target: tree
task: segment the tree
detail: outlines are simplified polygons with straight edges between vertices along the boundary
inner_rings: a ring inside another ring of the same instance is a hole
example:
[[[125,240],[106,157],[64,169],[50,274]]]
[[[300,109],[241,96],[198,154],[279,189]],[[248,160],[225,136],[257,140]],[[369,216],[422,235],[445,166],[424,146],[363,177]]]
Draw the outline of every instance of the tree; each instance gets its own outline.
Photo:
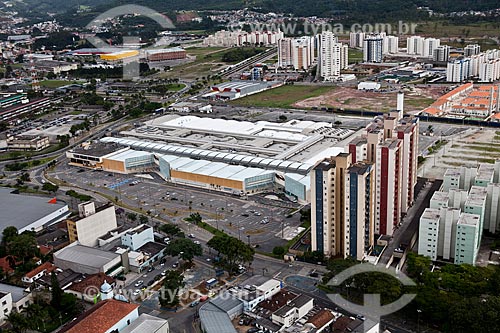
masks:
[[[238,239],[231,237],[226,234],[221,235],[217,235],[210,239],[207,245],[218,252],[218,256],[222,257],[220,262],[218,264],[226,269],[230,275],[237,271],[238,264],[250,263],[253,259],[255,251],[252,247]]]
[[[148,217],[144,215],[140,215],[139,218],[139,222],[142,224],[147,224],[149,222],[149,218]]]
[[[190,222],[197,225],[202,222],[202,218],[200,214],[198,212],[188,215],[190,216],[186,218],[186,221]]]
[[[199,256],[203,254],[202,248],[200,244],[196,244],[189,239],[185,238],[179,238],[170,242],[165,249],[165,253],[172,256],[176,256],[180,255],[181,259],[189,261],[191,264],[194,256]]]
[[[7,244],[14,239],[14,238],[18,236],[18,232],[17,228],[13,226],[9,226],[4,229],[2,233],[2,242],[3,244]]]
[[[7,320],[12,326],[12,330],[17,333],[23,333],[27,331],[29,327],[29,323],[27,319],[23,314],[13,311],[7,316]]]
[[[43,184],[42,189],[42,190],[50,192],[50,193],[54,193],[58,191],[59,187],[60,186],[56,185],[47,182]]]
[[[161,306],[174,307],[179,304],[179,299],[178,295],[179,291],[185,284],[183,281],[183,275],[179,271],[175,270],[168,270],[165,276],[163,285],[160,290],[159,299]]]
[[[62,297],[64,293],[60,286],[59,282],[56,275],[54,271],[52,271],[51,276],[51,304],[55,309],[60,310],[62,309],[61,304],[62,306]]]
[[[274,255],[279,256],[283,256],[285,253],[285,249],[281,246],[278,246],[274,247],[272,252],[273,252]]]
[[[184,234],[181,229],[177,226],[172,224],[164,224],[159,227],[159,230],[171,236],[175,236],[184,235]]]
[[[34,236],[30,233],[25,232],[13,238],[7,245],[8,253],[18,258],[22,258],[23,262],[26,262],[26,259],[30,259],[34,256],[38,255],[39,253],[38,245]]]
[[[133,222],[135,222],[137,219],[137,215],[136,213],[128,212],[130,213],[126,213],[128,214],[126,215],[129,220]]]

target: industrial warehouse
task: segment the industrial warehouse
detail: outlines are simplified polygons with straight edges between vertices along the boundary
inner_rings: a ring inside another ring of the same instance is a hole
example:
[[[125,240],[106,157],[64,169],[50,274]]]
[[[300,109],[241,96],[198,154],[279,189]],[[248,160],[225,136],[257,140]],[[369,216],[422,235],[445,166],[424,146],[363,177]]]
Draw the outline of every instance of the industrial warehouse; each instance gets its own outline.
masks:
[[[309,172],[317,161],[342,152],[345,141],[355,132],[348,129],[335,128],[332,123],[294,120],[282,123],[237,121],[193,116],[181,116],[169,115],[147,122],[145,126],[121,132],[121,137],[106,137],[97,142],[84,145],[66,153],[70,164],[120,173],[149,172],[156,172],[167,181],[187,185],[206,188],[239,195],[249,195],[272,189],[282,190],[302,202],[309,202],[310,182]]]

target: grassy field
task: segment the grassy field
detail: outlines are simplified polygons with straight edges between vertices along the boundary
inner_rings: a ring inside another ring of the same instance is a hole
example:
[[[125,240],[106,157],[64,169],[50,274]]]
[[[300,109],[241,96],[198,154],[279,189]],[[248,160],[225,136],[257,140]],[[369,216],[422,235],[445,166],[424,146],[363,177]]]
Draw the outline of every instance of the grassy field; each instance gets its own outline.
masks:
[[[46,88],[58,88],[66,85],[73,84],[77,84],[82,82],[73,81],[59,80],[43,80],[45,81],[40,81],[40,86]]]
[[[205,48],[190,48],[186,49],[187,54],[191,56],[196,56],[196,61],[187,63],[173,67],[171,71],[165,73],[161,73],[159,77],[179,77],[189,79],[201,78],[201,77],[213,74],[221,68],[222,58],[223,55],[227,49],[226,48],[210,47]]]
[[[348,53],[349,64],[350,63],[354,63],[363,61],[363,52],[362,50],[354,49],[349,48]]]
[[[291,108],[295,102],[309,98],[318,96],[334,89],[333,87],[319,86],[288,85],[287,85],[253,95],[242,98],[231,102],[232,105],[247,106],[264,107],[287,108]]]
[[[443,21],[432,22],[420,23],[417,25],[416,32],[418,34],[433,35],[439,37],[456,37],[471,38],[476,37],[481,38],[486,35],[489,36],[498,36],[500,28],[500,24],[491,22],[489,23],[479,23],[464,25],[453,25]]]

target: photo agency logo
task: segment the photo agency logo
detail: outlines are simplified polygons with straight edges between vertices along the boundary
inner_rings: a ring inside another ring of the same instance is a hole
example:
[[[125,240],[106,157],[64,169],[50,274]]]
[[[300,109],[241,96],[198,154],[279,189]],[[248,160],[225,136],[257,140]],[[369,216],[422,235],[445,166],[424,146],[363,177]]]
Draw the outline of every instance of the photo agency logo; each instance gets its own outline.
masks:
[[[91,36],[86,39],[101,52],[107,53],[124,52],[122,60],[117,56],[123,63],[124,72],[123,73],[123,78],[128,80],[140,77],[140,66],[139,59],[143,57],[148,49],[153,49],[158,46],[158,42],[147,48],[138,48],[140,40],[138,36],[123,36],[123,44],[111,46],[104,40],[96,36]],[[130,4],[116,7],[109,10],[99,15],[86,26],[86,29],[96,31],[107,23],[126,15],[142,16],[148,18],[157,23],[165,30],[170,30],[175,28],[173,22],[166,16],[150,8],[142,6]]]
[[[319,24],[308,22],[300,23],[296,21],[289,21],[291,22],[277,23],[249,23],[248,26],[251,32],[263,32],[261,31],[276,32],[280,31],[287,35],[307,35],[314,36],[324,31],[329,31],[337,35],[344,35],[353,32],[361,32],[367,34],[374,34],[385,33],[388,35],[411,35],[415,34],[417,24],[408,22],[399,21],[395,24],[387,23],[355,23],[349,26],[341,23],[323,23]],[[234,24],[227,26],[228,30],[235,32],[242,30],[242,24]]]
[[[354,314],[361,315],[365,317],[363,324],[363,332],[368,332],[375,324],[380,323],[380,317],[397,312],[411,302],[416,296],[416,294],[404,294],[397,300],[389,304],[381,305],[381,294],[364,294],[363,305],[357,304],[345,299],[339,294],[328,294],[328,297],[337,305],[347,311]],[[397,273],[393,270],[380,266],[367,263],[363,263],[351,267],[343,271],[332,278],[327,285],[337,287],[341,286],[345,282],[359,274],[368,273],[381,273],[389,275],[397,279],[404,286],[413,286],[417,285],[411,279],[401,272]]]

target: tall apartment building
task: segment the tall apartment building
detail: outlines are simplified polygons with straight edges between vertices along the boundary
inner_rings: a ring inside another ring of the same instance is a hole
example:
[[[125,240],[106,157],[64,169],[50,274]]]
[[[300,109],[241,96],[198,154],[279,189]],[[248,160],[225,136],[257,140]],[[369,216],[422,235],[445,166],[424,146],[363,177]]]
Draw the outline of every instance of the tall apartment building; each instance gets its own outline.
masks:
[[[326,81],[336,80],[340,75],[341,70],[347,67],[348,61],[348,46],[338,42],[337,37],[330,31],[324,31],[317,37],[318,43],[318,59],[319,75]]]
[[[384,38],[380,35],[370,35],[365,37],[363,44],[363,62],[374,62],[378,63],[383,61],[383,44]]]
[[[353,139],[345,149],[352,155],[353,163],[363,161],[375,164],[376,189],[375,218],[375,233],[392,235],[394,228],[399,222],[402,214],[407,212],[414,200],[414,188],[417,182],[418,126],[418,118],[402,116],[403,104],[398,102],[400,111],[394,111],[387,115],[378,117],[366,127],[366,132],[360,137]],[[402,94],[400,100],[404,99]]]
[[[480,64],[479,67],[479,81],[482,82],[492,82],[496,81],[500,79],[500,59],[492,59],[494,60],[489,60]]]
[[[477,55],[481,53],[481,48],[479,44],[468,44],[464,49],[464,55],[465,57],[469,57],[475,55]]]
[[[398,53],[399,49],[399,37],[390,35],[388,36],[383,37],[383,54],[393,54]]]
[[[97,246],[98,242],[98,238],[103,236],[112,230],[117,228],[117,223],[115,211],[115,207],[109,204],[102,206],[96,209],[94,202],[86,202],[78,205],[79,213],[79,217],[67,220],[67,225],[70,244],[76,241],[78,241],[81,245],[93,247]]]
[[[365,33],[363,32],[351,32],[350,35],[350,39],[349,46],[352,48],[362,48],[365,37]]]
[[[299,38],[284,38],[278,41],[278,66],[283,68],[292,67],[296,70],[307,69],[309,68],[314,60],[314,37],[304,36]]]
[[[203,41],[203,46],[210,46],[229,47],[251,45],[259,45],[263,46],[276,45],[278,41],[284,37],[283,31],[256,31],[248,32],[240,30],[241,31],[229,31],[221,30],[207,37]]]
[[[374,245],[374,168],[370,163],[352,163],[350,153],[342,153],[334,157],[318,162],[311,173],[311,187],[312,249],[323,252],[326,256],[340,256],[344,258],[350,256],[359,260],[363,259],[366,251]]]
[[[447,45],[440,45],[440,46],[435,49],[434,48],[433,57],[433,61],[438,62],[448,62],[450,55],[450,47]]]
[[[470,78],[470,59],[466,58],[465,59],[455,60],[447,63],[446,78],[447,82],[462,82]]]
[[[415,55],[425,57],[433,57],[434,50],[440,46],[440,40],[433,38],[426,38],[419,36],[411,36],[407,38],[407,53],[410,55]]]

